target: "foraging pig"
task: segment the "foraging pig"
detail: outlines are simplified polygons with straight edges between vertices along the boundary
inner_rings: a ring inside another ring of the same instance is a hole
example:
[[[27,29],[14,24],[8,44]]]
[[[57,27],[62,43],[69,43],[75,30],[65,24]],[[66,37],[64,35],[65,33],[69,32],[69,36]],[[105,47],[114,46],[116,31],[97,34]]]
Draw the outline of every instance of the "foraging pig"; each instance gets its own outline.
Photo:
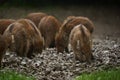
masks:
[[[55,37],[57,32],[58,32],[61,25],[61,24],[55,17],[51,16],[46,16],[40,20],[42,21],[40,22],[38,27],[41,33],[44,38],[45,42],[45,48],[51,48],[55,47]]]
[[[55,39],[56,43],[56,47],[58,52],[63,52],[65,50],[67,53],[68,51],[68,47],[67,49],[69,42],[69,35],[71,31],[75,26],[79,24],[83,24],[88,30],[92,35],[94,28],[94,26],[91,20],[90,20],[86,17],[81,17],[69,16],[69,18],[68,16],[66,20],[65,20],[60,28],[59,33],[57,34]]]
[[[20,19],[18,20],[14,23],[10,25],[9,26],[6,30],[3,35],[5,36],[7,44],[8,44],[7,46],[9,47],[11,51],[15,51],[19,56],[27,57],[32,58],[30,57],[34,54],[32,53],[35,52],[41,53],[44,45],[44,42],[40,32],[39,31],[32,21],[31,21],[27,19]]]
[[[86,61],[91,62],[92,56],[93,58],[92,53],[92,44],[91,33],[89,31],[84,25],[80,24],[80,25],[75,26],[72,30],[70,34],[69,41],[70,39],[70,43],[74,53],[75,57],[75,59],[77,59],[81,61],[82,62]]]

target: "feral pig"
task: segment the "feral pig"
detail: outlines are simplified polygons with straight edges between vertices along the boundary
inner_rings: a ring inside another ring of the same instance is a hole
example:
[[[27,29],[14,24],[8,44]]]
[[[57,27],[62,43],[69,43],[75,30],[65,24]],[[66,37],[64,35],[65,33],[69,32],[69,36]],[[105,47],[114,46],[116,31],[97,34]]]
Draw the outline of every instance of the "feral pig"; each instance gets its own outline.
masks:
[[[1,66],[2,59],[6,51],[6,43],[3,36],[0,34],[0,68]]]
[[[93,23],[89,18],[80,16],[76,17],[74,16],[71,16],[67,17],[67,18],[64,22],[62,26],[63,27],[65,27],[63,28],[67,30],[64,30],[68,33],[70,33],[74,26],[75,27],[77,25],[82,24],[88,29],[91,34],[93,33],[94,29],[95,28]]]
[[[38,27],[39,22],[40,22],[43,17],[47,16],[47,14],[46,13],[38,12],[36,13],[29,13],[26,17],[26,19],[29,19],[34,22],[37,27]]]
[[[86,17],[80,17],[71,16],[67,17],[66,21],[65,19],[60,29],[58,35],[57,33],[55,40],[56,38],[56,47],[58,52],[63,52],[65,48],[65,51],[68,52],[68,47],[67,49],[69,42],[69,35],[71,31],[76,25],[83,24],[88,30],[92,35],[94,28],[94,26],[91,20]]]
[[[40,22],[38,27],[41,33],[44,38],[45,42],[45,48],[51,48],[55,47],[55,37],[57,32],[58,32],[61,25],[61,24],[55,17],[51,16],[46,16],[40,20],[42,21]]]
[[[35,53],[41,53],[44,46],[44,38],[42,36],[40,31],[39,30],[31,20],[25,19],[22,19],[18,20],[18,22],[24,24],[25,25],[26,24],[27,26],[28,23],[32,26],[30,27],[25,26],[24,28],[26,29],[27,33],[29,33],[31,37],[29,38],[32,40],[33,48]],[[31,29],[30,30],[30,28],[31,28]]]
[[[92,49],[92,44],[91,33],[89,31],[84,25],[80,24],[80,25],[75,26],[72,30],[70,34],[69,40],[75,56],[75,59],[80,60],[82,62],[86,61],[91,62],[92,56],[92,51],[91,47]]]
[[[15,20],[13,19],[0,19],[0,34],[2,35],[7,28],[11,23],[15,22]]]
[[[24,57],[28,57],[31,58],[33,54],[33,52],[37,53],[41,53],[44,45],[44,41],[41,35],[41,34],[33,22],[27,19],[20,19],[18,20],[14,23],[10,25],[9,26],[6,30],[3,35],[5,36],[8,48],[10,48],[10,51],[14,51],[15,52],[20,56]]]

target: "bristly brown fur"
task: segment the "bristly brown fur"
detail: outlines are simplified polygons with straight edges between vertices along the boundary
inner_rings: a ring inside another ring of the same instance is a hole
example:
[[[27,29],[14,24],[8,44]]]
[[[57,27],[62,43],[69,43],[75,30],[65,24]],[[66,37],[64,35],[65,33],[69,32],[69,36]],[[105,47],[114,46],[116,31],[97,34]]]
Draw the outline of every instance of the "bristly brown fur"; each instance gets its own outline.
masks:
[[[56,37],[56,47],[58,52],[64,52],[64,49],[68,47],[69,39],[69,35],[71,31],[75,26],[80,24],[85,25],[85,26],[91,34],[92,34],[94,30],[94,26],[91,20],[86,17],[77,16],[79,17],[71,16],[69,16],[69,18],[68,16],[66,20],[64,20],[63,24],[60,29],[59,32]]]
[[[45,42],[45,48],[51,48],[55,47],[55,37],[58,32],[61,25],[61,22],[57,20],[54,16],[46,16],[40,20],[42,21],[40,22],[38,27],[41,33],[44,38]]]
[[[8,26],[14,22],[16,21],[13,19],[0,19],[0,33],[2,36],[5,30],[6,30]]]
[[[28,19],[34,22],[34,23],[38,28],[38,26],[40,22],[43,17],[47,16],[47,14],[46,13],[38,12],[36,13],[29,13],[26,17],[26,19]]]
[[[75,58],[81,61],[82,62],[86,61],[91,62],[92,56],[92,51],[91,47],[92,49],[91,44],[92,46],[91,37],[91,33],[89,31],[84,25],[80,24],[80,25],[75,26],[72,30],[70,34],[70,38],[68,39],[70,39],[70,43],[72,48],[75,55]]]
[[[2,64],[2,60],[5,54],[7,45],[6,44],[6,43],[3,36],[0,34],[0,68]]]
[[[33,52],[41,53],[44,45],[43,43],[44,43],[43,39],[40,32],[39,31],[36,27],[37,26],[32,25],[32,21],[31,23],[30,20],[26,19],[20,19],[18,20],[14,23],[12,24],[8,27],[3,35],[5,36],[6,40],[7,43],[9,48],[11,48],[11,51],[15,51],[19,56],[22,56],[31,58],[31,57],[33,54]],[[14,38],[14,43],[12,43],[12,35]]]

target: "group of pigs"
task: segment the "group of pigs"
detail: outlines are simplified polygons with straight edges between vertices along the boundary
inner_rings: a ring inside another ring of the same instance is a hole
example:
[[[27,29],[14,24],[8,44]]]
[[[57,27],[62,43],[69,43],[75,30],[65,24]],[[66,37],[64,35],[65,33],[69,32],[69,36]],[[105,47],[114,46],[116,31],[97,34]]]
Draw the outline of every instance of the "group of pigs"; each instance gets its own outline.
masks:
[[[61,52],[61,53],[65,52],[69,52],[68,47],[69,42],[74,53],[75,59],[80,60],[78,61],[85,62],[85,61],[89,62],[93,59],[92,50],[92,34],[94,30],[94,25],[91,20],[86,17],[78,16],[68,16],[62,23],[53,16],[49,15],[45,13],[37,12],[39,13],[29,13],[25,18],[17,19],[19,20],[9,19],[0,19],[0,67],[3,58],[6,52],[7,51],[11,52],[15,52],[18,56],[31,58],[33,57],[33,53],[42,53],[42,49],[43,50],[47,48],[56,48],[56,49],[58,53]]]

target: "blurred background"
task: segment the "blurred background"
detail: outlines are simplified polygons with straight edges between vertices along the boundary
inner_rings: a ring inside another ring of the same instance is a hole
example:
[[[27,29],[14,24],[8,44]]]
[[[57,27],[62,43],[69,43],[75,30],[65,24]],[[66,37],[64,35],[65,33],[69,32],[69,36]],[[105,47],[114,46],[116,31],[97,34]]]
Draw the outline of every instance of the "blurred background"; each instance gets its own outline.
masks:
[[[115,4],[119,5],[120,0],[0,0],[0,3],[4,5],[12,5],[16,6],[14,5],[19,6],[23,5],[22,6],[24,5],[25,7],[25,5],[30,6],[41,6],[56,5],[66,5],[64,6],[69,5],[112,5],[110,4],[115,5],[117,5]]]
[[[95,25],[94,37],[97,38],[103,38],[107,36],[115,38],[120,38],[120,10],[119,3],[120,5],[120,0],[0,0],[0,19],[7,18],[11,18],[15,19],[24,18],[28,13],[35,12],[43,12],[48,14],[51,15],[56,16],[54,17],[58,18],[62,23],[64,19],[66,19],[67,16],[83,16],[87,17],[91,19]]]

